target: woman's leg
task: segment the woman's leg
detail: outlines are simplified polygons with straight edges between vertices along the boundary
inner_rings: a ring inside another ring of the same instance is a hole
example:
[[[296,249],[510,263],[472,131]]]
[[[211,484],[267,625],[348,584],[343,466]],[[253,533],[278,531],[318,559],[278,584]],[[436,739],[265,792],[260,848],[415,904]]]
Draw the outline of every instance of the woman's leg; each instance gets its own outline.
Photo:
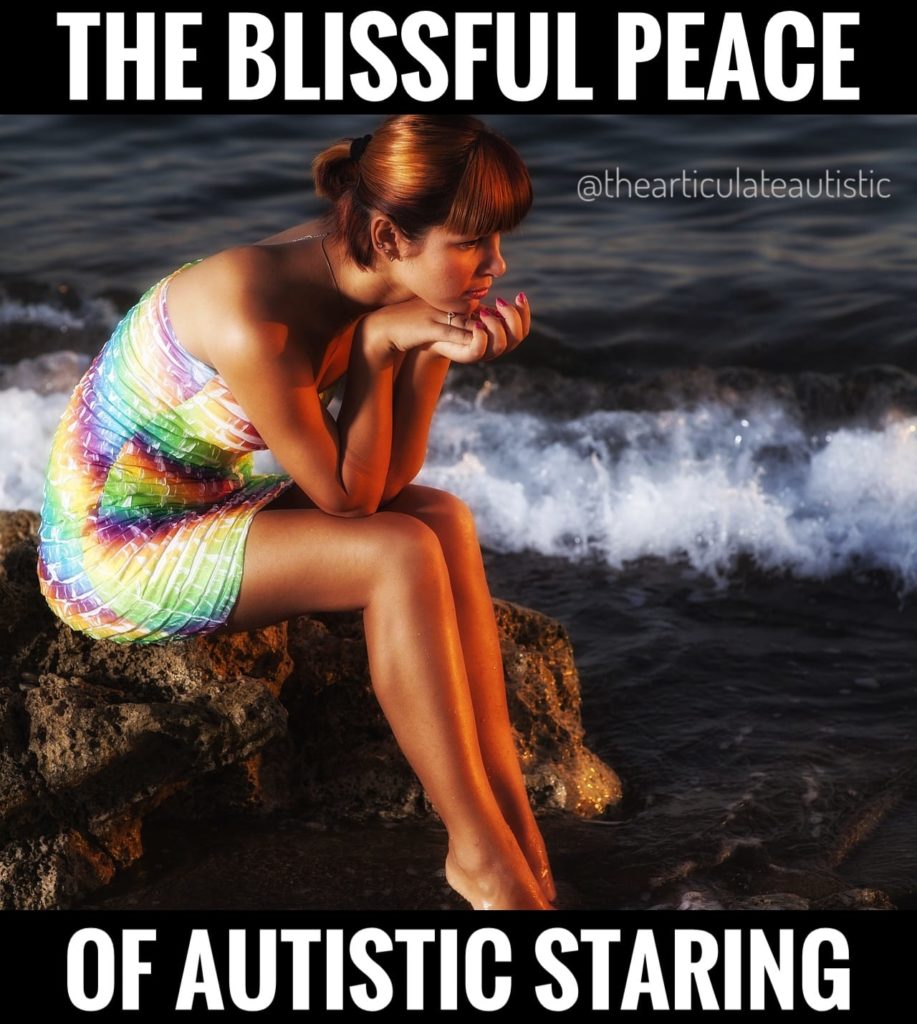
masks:
[[[466,672],[471,690],[478,736],[483,760],[494,794],[534,873],[550,901],[556,894],[545,845],[531,810],[512,734],[507,705],[505,679],[492,599],[487,582],[473,515],[465,502],[448,492],[420,485],[409,485],[385,506],[386,510],[408,513],[429,526],[438,536],[448,568]]]
[[[333,517],[313,508],[269,507],[256,514],[247,539],[240,595],[226,626],[229,631],[252,629],[315,610],[363,610],[370,670],[376,694],[398,742],[449,831],[448,881],[476,907],[547,909],[543,893],[497,803],[482,760],[448,572],[437,535],[417,518],[388,510],[366,518]]]

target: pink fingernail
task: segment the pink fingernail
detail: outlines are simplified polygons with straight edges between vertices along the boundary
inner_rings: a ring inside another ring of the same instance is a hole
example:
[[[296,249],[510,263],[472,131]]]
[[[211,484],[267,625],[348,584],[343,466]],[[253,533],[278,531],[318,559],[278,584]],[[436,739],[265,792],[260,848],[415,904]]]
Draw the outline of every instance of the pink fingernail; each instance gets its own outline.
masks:
[[[496,300],[498,306],[507,306],[509,305],[506,301],[499,297]]]
[[[524,292],[519,292],[516,298],[516,301],[522,304],[527,304],[527,299]]]

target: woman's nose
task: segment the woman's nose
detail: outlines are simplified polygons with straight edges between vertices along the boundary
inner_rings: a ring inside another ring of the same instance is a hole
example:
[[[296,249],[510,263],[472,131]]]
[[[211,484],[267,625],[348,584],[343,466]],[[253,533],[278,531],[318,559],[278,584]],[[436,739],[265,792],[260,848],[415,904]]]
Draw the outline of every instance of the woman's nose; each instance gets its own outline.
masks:
[[[507,265],[501,254],[499,240],[495,238],[488,247],[485,257],[484,266],[484,272],[495,277],[499,277],[506,273]]]

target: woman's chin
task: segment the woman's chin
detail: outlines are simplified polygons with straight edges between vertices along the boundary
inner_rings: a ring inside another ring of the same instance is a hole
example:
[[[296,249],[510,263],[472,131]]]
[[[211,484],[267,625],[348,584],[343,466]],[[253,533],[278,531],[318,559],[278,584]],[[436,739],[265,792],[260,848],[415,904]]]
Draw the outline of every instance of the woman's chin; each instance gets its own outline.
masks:
[[[477,298],[471,298],[467,296],[460,296],[442,303],[443,304],[436,303],[437,307],[441,308],[445,311],[451,311],[460,316],[465,317],[477,317],[482,304],[481,300]]]

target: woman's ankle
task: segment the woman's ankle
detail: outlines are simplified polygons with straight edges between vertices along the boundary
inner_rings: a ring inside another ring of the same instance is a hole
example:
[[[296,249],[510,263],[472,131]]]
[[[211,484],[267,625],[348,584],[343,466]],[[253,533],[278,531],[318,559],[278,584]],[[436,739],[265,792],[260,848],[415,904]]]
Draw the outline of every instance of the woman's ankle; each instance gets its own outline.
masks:
[[[463,863],[451,844],[446,860],[446,879],[453,888],[477,909],[552,909],[538,883],[522,858],[521,863],[514,863],[502,858],[490,858],[477,852]]]

